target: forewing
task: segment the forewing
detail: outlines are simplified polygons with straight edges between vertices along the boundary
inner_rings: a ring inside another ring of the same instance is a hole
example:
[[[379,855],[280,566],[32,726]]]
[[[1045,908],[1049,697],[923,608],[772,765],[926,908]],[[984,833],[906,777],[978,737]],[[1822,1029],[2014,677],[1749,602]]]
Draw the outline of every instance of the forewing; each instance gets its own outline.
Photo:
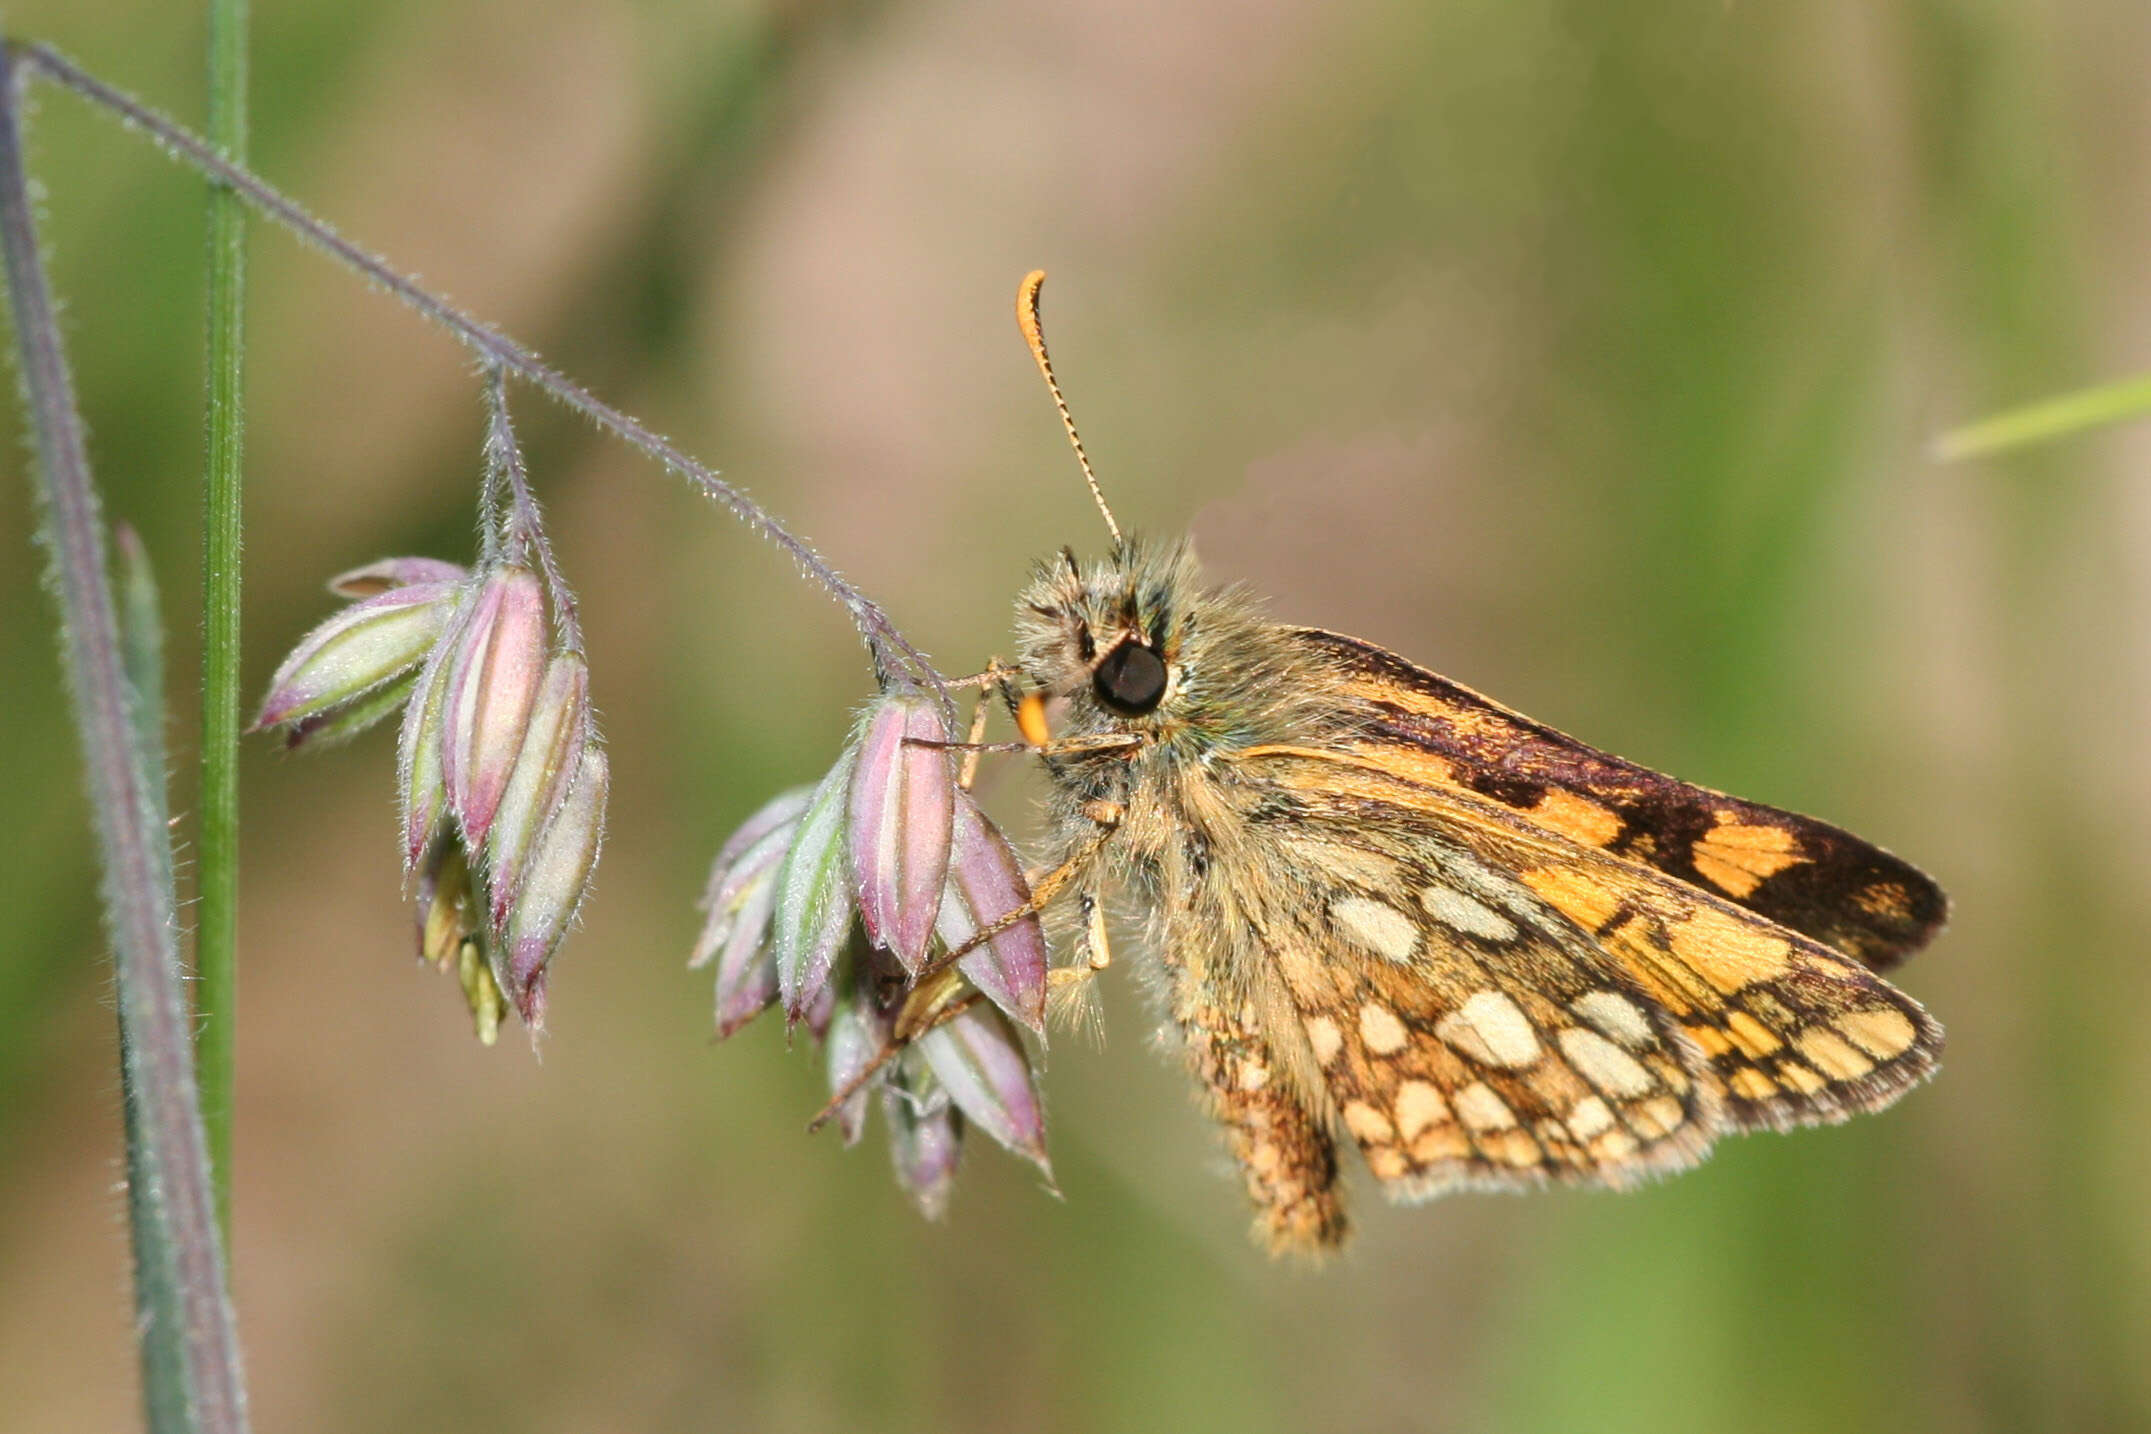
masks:
[[[1310,668],[1333,673],[1352,744],[1367,756],[1428,786],[1448,786],[1497,803],[1544,830],[1678,878],[1821,942],[1879,971],[1893,967],[1926,943],[1946,919],[1947,901],[1934,882],[1907,862],[1830,824],[1692,785],[1604,753],[1360,640],[1312,628],[1291,632],[1308,656]]]
[[[1719,1094],[1700,1051],[1598,947],[1548,903],[1413,812],[1302,814],[1266,824],[1250,847],[1276,866],[1260,884],[1292,895],[1262,923],[1261,942],[1298,1015],[1315,1081],[1328,1092],[1334,1113],[1394,1197],[1421,1199],[1459,1188],[1512,1188],[1554,1181],[1619,1185],[1691,1164],[1705,1151],[1719,1120]]]
[[[1512,879],[1584,937],[1612,974],[1607,987],[1633,996],[1707,1058],[1710,1083],[1722,1087],[1724,1117],[1734,1127],[1783,1127],[1836,1121],[1887,1105],[1934,1070],[1943,1031],[1915,1001],[1857,963],[1818,942],[1658,870],[1548,834],[1493,803],[1415,784],[1373,766],[1319,752],[1274,749],[1249,753],[1244,762],[1308,820],[1350,823],[1362,829],[1456,843],[1482,866]]]

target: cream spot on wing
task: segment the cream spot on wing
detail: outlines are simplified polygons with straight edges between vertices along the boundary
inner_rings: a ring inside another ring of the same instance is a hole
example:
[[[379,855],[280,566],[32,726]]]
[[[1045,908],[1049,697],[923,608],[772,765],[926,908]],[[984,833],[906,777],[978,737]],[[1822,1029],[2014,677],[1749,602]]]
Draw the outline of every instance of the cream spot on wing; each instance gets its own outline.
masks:
[[[1345,1124],[1355,1138],[1364,1144],[1377,1145],[1389,1143],[1396,1138],[1396,1132],[1387,1117],[1368,1102],[1354,1100],[1345,1104],[1342,1113]]]
[[[1410,1152],[1413,1160],[1423,1165],[1437,1161],[1469,1158],[1471,1151],[1469,1140],[1456,1124],[1444,1123],[1429,1128],[1412,1144]]]
[[[1591,991],[1571,1002],[1570,1009],[1579,1018],[1622,1045],[1635,1049],[1647,1047],[1657,1042],[1644,1011],[1625,996],[1610,990]]]
[[[1616,1119],[1607,1103],[1595,1094],[1575,1102],[1566,1119],[1567,1128],[1579,1139],[1588,1142],[1614,1127]]]
[[[1334,1021],[1325,1016],[1312,1016],[1305,1019],[1304,1026],[1309,1043],[1318,1065],[1326,1067],[1334,1060],[1342,1045],[1342,1035]]]
[[[1365,1158],[1370,1171],[1378,1178],[1384,1180],[1396,1180],[1409,1173],[1410,1164],[1404,1153],[1392,1146],[1380,1146],[1365,1151]]]
[[[1415,924],[1409,916],[1386,903],[1363,896],[1353,896],[1337,902],[1331,907],[1331,915],[1345,934],[1373,953],[1397,964],[1408,964],[1416,953],[1419,937]]]
[[[1626,1098],[1641,1096],[1657,1088],[1657,1082],[1635,1058],[1594,1031],[1573,1027],[1562,1030],[1556,1038],[1571,1065],[1592,1085],[1605,1093]]]
[[[1602,1162],[1611,1162],[1624,1159],[1636,1152],[1639,1147],[1637,1139],[1626,1130],[1614,1129],[1590,1141],[1590,1149],[1593,1157]]]
[[[1865,1055],[1827,1028],[1815,1027],[1801,1032],[1794,1041],[1804,1057],[1825,1075],[1840,1081],[1855,1080],[1865,1076],[1873,1070],[1873,1062]]]
[[[1421,890],[1421,901],[1428,914],[1444,925],[1462,933],[1496,941],[1511,941],[1519,934],[1514,923],[1482,902],[1446,884],[1429,884]]]
[[[1244,1092],[1253,1093],[1261,1090],[1268,1084],[1271,1074],[1268,1067],[1260,1062],[1250,1060],[1241,1062],[1238,1072],[1238,1086]]]
[[[1436,865],[1441,881],[1488,904],[1529,914],[1534,907],[1527,894],[1518,890],[1513,878],[1489,867],[1476,858],[1460,853],[1445,853],[1437,860]]]
[[[1486,990],[1475,993],[1456,1011],[1444,1017],[1435,1027],[1436,1034],[1449,1045],[1484,1064],[1509,1068],[1524,1067],[1538,1060],[1542,1052],[1528,1019],[1514,1001],[1500,991]]]
[[[1493,1131],[1517,1125],[1516,1117],[1506,1102],[1483,1082],[1474,1082],[1458,1091],[1453,1100],[1455,1110],[1465,1125],[1475,1132]]]
[[[1668,1134],[1685,1122],[1686,1112],[1679,1101],[1670,1096],[1660,1096],[1644,1102],[1630,1111],[1630,1122],[1638,1132],[1649,1138],[1656,1138]]]
[[[1371,1054],[1388,1055],[1402,1049],[1408,1041],[1408,1032],[1396,1015],[1387,1008],[1374,1003],[1368,1003],[1362,1006],[1359,1017],[1359,1029],[1362,1042]]]
[[[1833,1024],[1852,1041],[1878,1059],[1892,1059],[1901,1054],[1913,1044],[1917,1031],[1909,1017],[1899,1010],[1882,1007],[1850,1012],[1838,1016]]]
[[[1303,835],[1286,835],[1278,840],[1289,854],[1333,885],[1355,885],[1372,889],[1383,889],[1402,885],[1399,865],[1389,857],[1357,847]]]
[[[1395,1102],[1397,1130],[1401,1139],[1408,1143],[1414,1141],[1421,1132],[1433,1125],[1447,1122],[1450,1118],[1447,1104],[1436,1087],[1426,1081],[1408,1080],[1400,1086]]]
[[[1539,1164],[1541,1159],[1540,1147],[1528,1132],[1519,1128],[1495,1132],[1481,1138],[1481,1144],[1488,1158],[1521,1168]]]

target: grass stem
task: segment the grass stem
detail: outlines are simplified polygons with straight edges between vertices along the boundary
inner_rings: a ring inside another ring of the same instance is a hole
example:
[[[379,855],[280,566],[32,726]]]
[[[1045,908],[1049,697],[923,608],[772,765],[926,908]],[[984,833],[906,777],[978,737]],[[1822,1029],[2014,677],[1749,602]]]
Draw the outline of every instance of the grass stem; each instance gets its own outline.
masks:
[[[226,184],[214,183],[208,200],[208,280],[206,454],[203,492],[201,734],[195,961],[198,1070],[220,1228],[230,1249],[236,1025],[241,615],[242,607],[243,394],[245,213],[242,200]],[[246,150],[247,0],[209,0],[209,139],[229,160],[243,164]]]

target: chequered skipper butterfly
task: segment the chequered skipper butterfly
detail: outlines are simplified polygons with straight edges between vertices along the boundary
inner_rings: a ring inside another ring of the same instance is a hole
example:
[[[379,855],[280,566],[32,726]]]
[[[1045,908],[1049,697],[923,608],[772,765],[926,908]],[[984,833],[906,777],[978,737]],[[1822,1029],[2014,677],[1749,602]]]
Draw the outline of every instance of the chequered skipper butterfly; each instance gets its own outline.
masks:
[[[1045,762],[1058,863],[1039,893],[1074,892],[1093,964],[1103,965],[1101,903],[1117,890],[1141,913],[1164,970],[1167,1010],[1246,1179],[1260,1237],[1276,1249],[1322,1249],[1345,1235],[1337,1145],[1348,1138],[1388,1195],[1414,1201],[1460,1189],[1512,1189],[1554,1182],[1622,1187],[1696,1163],[1722,1133],[1832,1122],[1885,1106],[1934,1070],[1943,1032],[1920,1006],[1878,976],[1930,940],[1947,912],[1933,881],[1897,857],[1828,824],[1683,783],[1602,753],[1354,637],[1268,622],[1242,593],[1205,588],[1186,544],[1123,538],[1100,498],[1115,543],[1107,558],[1083,565],[1069,552],[1042,566],[1018,603],[1018,722]],[[1045,353],[1033,273],[1020,290],[1018,318],[1077,451],[1083,453]]]

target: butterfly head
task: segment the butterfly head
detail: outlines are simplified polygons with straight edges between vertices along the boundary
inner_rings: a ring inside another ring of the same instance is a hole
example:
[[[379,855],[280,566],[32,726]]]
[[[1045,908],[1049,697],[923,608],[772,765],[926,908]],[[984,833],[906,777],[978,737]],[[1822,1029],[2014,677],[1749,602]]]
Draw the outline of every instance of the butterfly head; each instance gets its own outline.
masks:
[[[1091,732],[1113,726],[1152,731],[1171,720],[1187,687],[1191,619],[1202,598],[1193,559],[1184,543],[1155,543],[1138,538],[1116,545],[1107,558],[1084,565],[1070,549],[1039,565],[1017,608],[1018,665],[1041,696],[1066,702],[1074,726]]]
[[[1206,587],[1187,541],[1134,538],[1118,544],[1104,557],[1085,564],[1066,551],[1040,564],[1016,603],[1016,662],[1030,689],[1058,709],[1047,725],[1058,736],[1077,738],[1122,734],[1142,739],[1131,747],[1100,749],[1125,760],[1199,760],[1222,747],[1302,736],[1323,724],[1324,691],[1250,599],[1240,589]]]

